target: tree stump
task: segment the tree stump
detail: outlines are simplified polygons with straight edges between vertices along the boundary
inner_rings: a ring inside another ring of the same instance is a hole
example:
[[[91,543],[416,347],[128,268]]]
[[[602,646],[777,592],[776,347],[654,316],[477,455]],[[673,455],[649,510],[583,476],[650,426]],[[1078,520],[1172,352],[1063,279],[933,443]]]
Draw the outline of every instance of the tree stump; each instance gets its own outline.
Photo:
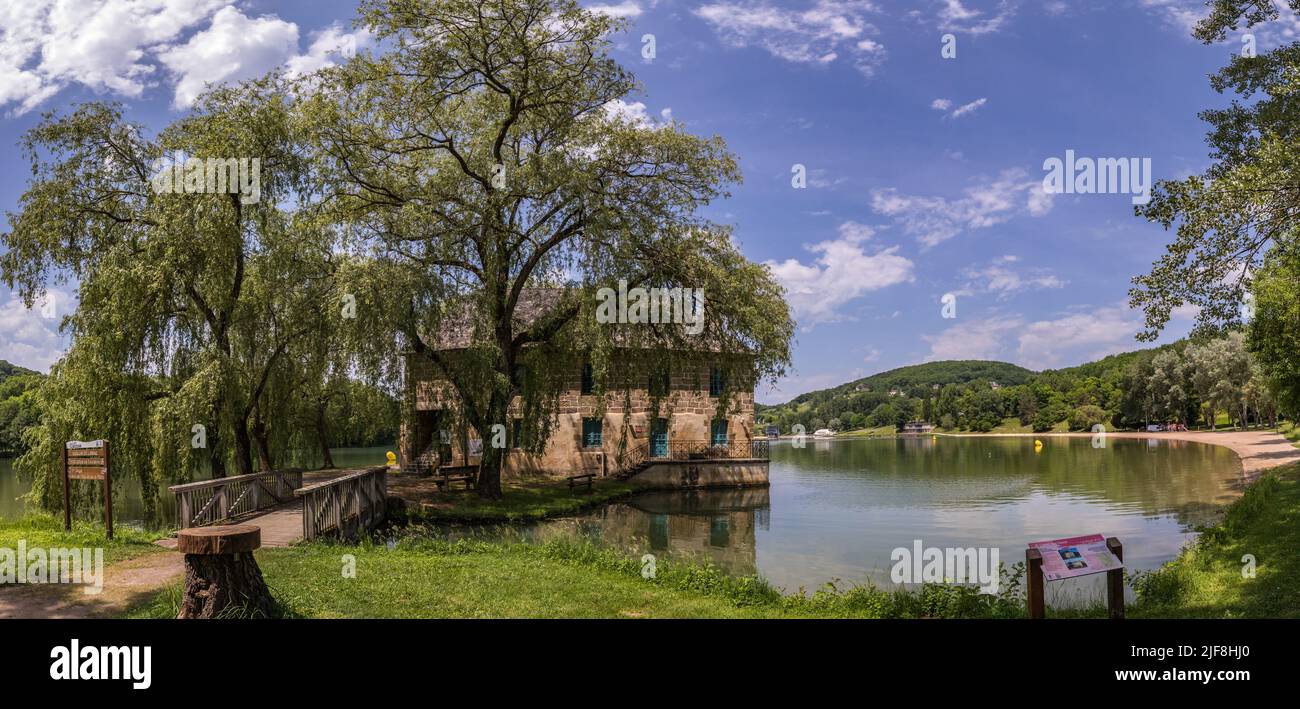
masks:
[[[215,618],[232,605],[270,617],[274,612],[274,604],[252,552],[260,546],[260,528],[252,525],[227,525],[184,529],[177,535],[177,549],[184,553],[185,579],[184,599],[178,618]]]

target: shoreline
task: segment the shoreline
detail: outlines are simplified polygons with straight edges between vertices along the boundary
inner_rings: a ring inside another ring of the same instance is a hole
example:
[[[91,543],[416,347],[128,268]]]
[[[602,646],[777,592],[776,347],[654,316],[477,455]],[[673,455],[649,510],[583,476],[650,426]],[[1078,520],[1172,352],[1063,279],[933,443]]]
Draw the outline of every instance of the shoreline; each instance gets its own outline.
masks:
[[[1134,439],[1177,440],[1215,445],[1227,448],[1236,454],[1242,466],[1242,472],[1251,482],[1265,471],[1292,463],[1300,462],[1300,450],[1281,434],[1270,430],[1161,432],[1155,433],[1132,431],[1105,432],[1107,437]],[[1006,437],[1025,438],[1074,437],[1089,438],[1095,434],[1088,432],[998,433],[959,432],[955,433],[935,432],[911,437],[923,437],[927,435],[947,437]],[[872,440],[865,436],[838,435],[814,440]],[[791,440],[793,436],[782,436],[771,440]]]
[[[1150,433],[1144,432],[1105,432],[1107,437],[1130,439],[1174,440],[1210,444],[1227,448],[1237,455],[1242,465],[1243,474],[1252,480],[1267,470],[1300,461],[1300,448],[1296,448],[1289,440],[1272,430],[1230,431],[1199,431]],[[976,433],[934,434],[953,437],[979,437],[984,436],[1041,438],[1046,437],[1076,437],[1089,438],[1095,434],[1085,432],[1047,432],[1043,433]]]

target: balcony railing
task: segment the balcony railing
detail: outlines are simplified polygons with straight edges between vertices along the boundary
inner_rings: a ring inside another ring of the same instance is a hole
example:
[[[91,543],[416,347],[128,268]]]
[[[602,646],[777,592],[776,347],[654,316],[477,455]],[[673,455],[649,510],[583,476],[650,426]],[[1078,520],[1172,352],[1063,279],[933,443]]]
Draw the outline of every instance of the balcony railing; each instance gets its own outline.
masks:
[[[667,443],[666,452],[662,446],[657,449],[652,445],[648,455],[651,460],[698,460],[721,459],[760,459],[765,460],[769,458],[769,440],[734,440],[723,444],[705,440],[672,440]]]

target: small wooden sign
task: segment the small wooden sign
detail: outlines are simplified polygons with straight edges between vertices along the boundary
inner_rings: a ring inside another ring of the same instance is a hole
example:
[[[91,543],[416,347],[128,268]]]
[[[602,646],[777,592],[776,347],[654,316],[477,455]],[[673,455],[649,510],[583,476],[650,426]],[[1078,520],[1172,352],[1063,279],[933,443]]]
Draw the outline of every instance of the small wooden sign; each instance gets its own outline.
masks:
[[[71,505],[70,482],[74,480],[102,481],[104,494],[104,516],[107,538],[111,539],[113,535],[110,462],[109,443],[104,440],[66,442],[63,453],[65,530],[71,530]]]

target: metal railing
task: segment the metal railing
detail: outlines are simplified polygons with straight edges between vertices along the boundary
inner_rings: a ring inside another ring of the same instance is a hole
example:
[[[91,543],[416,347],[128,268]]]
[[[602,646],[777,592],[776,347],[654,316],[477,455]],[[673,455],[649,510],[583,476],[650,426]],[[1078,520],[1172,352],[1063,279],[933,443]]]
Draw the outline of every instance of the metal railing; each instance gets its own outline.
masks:
[[[765,440],[731,440],[725,443],[717,443],[706,440],[678,440],[668,441],[666,455],[655,455],[664,451],[650,451],[650,460],[697,460],[720,459],[761,459],[765,460],[769,458],[769,442]]]

